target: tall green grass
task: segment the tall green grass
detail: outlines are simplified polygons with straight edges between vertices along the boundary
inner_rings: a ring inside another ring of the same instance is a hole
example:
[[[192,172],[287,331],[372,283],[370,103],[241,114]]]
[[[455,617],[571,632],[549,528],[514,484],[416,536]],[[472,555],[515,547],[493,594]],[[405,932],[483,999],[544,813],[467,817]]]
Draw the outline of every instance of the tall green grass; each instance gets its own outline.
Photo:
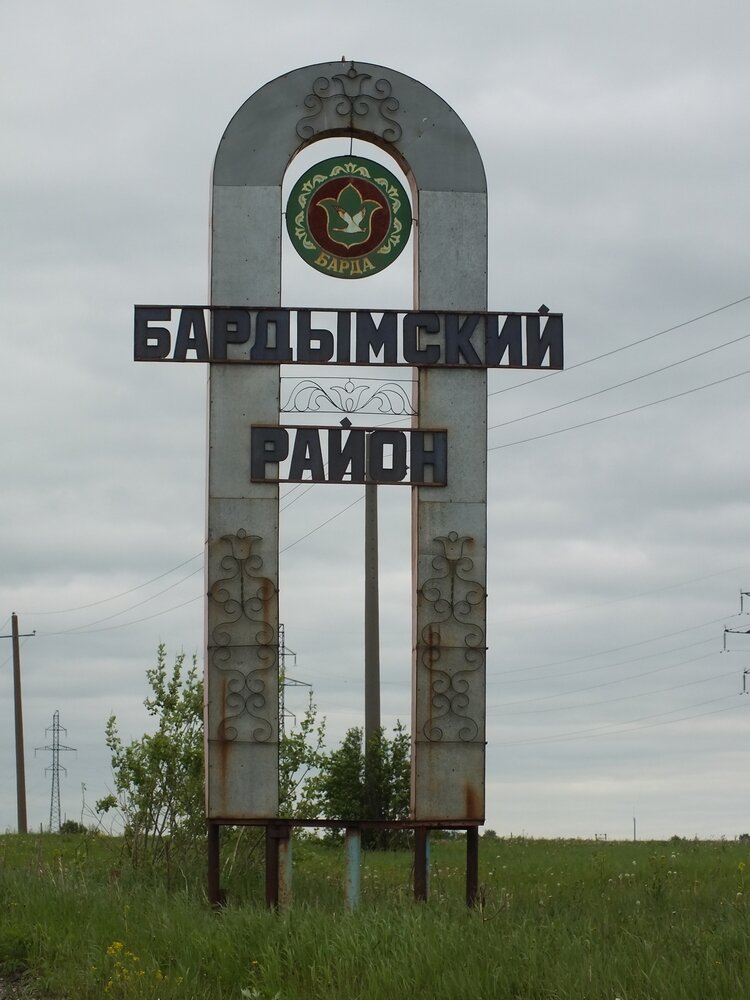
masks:
[[[311,1000],[421,998],[455,1000],[496,997],[523,1000],[701,1000],[750,998],[750,946],[746,886],[750,881],[750,845],[737,843],[608,843],[483,839],[480,846],[480,904],[471,911],[463,903],[465,846],[459,841],[438,841],[432,845],[429,904],[414,904],[410,887],[411,856],[404,852],[365,855],[360,909],[351,915],[343,906],[343,851],[314,843],[295,843],[294,907],[281,914],[268,913],[262,905],[262,853],[255,832],[222,850],[230,904],[217,913],[205,903],[202,880],[185,875],[173,890],[122,865],[119,842],[95,837],[0,837],[0,970],[26,969],[44,991],[73,1000],[96,998]]]

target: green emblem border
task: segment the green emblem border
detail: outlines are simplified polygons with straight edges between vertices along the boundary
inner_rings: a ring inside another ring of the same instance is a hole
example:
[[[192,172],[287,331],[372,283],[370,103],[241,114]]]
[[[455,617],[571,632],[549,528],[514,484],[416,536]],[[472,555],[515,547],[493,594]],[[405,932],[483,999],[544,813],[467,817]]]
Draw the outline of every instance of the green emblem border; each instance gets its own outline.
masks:
[[[286,226],[291,242],[300,257],[315,270],[333,277],[348,279],[367,277],[386,269],[401,253],[410,235],[412,216],[410,201],[401,183],[389,170],[377,162],[357,156],[341,156],[327,159],[308,168],[295,184],[288,198],[286,209]],[[391,224],[382,242],[369,252],[361,255],[339,256],[320,246],[314,238],[307,221],[307,207],[311,197],[321,185],[332,179],[346,176],[360,177],[370,181],[380,189],[389,203],[391,211]]]

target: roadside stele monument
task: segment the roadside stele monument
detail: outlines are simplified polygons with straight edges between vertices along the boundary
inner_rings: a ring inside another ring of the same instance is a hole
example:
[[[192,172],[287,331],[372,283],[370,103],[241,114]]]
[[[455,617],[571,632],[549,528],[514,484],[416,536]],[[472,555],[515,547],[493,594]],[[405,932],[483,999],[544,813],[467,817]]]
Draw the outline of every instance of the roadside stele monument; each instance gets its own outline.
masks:
[[[279,712],[279,483],[293,481],[401,484],[412,488],[412,699],[411,826],[417,833],[416,895],[426,895],[426,833],[431,827],[467,830],[467,899],[476,893],[477,835],[485,814],[485,768],[487,368],[562,368],[562,316],[542,309],[527,313],[487,312],[487,195],[484,169],[474,141],[459,117],[439,96],[414,79],[381,66],[334,62],[295,70],[263,86],[235,113],[221,140],[214,165],[211,222],[211,301],[209,306],[136,306],[135,360],[209,364],[208,484],[206,555],[206,772],[211,894],[218,900],[218,827],[223,824],[262,824],[267,832],[267,898],[277,902],[291,826],[306,823],[280,819],[278,792]],[[280,378],[282,365],[409,366],[417,371],[411,425],[389,429],[353,425],[349,417],[324,428],[280,423]],[[414,298],[411,310],[320,310],[281,307],[281,243],[286,238],[310,267],[337,278],[363,280],[391,264],[404,250],[414,225]],[[392,157],[409,180],[411,198],[393,173],[379,163],[356,154],[324,158],[298,178],[284,206],[281,183],[293,157],[304,147],[334,135],[374,143]],[[339,825],[360,829],[362,817],[351,816]]]

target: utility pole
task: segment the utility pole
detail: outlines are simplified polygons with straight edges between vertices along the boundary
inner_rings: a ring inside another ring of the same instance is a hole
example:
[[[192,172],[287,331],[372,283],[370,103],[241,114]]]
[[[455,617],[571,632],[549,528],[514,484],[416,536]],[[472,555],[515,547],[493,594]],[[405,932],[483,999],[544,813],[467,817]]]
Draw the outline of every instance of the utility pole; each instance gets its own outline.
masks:
[[[52,745],[36,748],[35,753],[41,750],[52,751],[52,764],[45,769],[45,774],[51,772],[52,779],[49,828],[50,832],[59,832],[61,824],[59,774],[61,770],[67,774],[67,769],[61,765],[59,759],[60,751],[76,751],[76,748],[60,745],[60,732],[67,734],[67,730],[59,724],[59,709],[54,712],[52,726],[47,728],[45,733],[52,731]]]
[[[19,635],[18,619],[14,611],[11,616],[12,624],[12,634],[0,636],[0,638],[12,638],[14,694],[15,749],[16,761],[17,807],[17,826],[19,835],[27,833],[27,818],[23,727],[20,662],[20,646],[19,639],[35,635],[35,631],[25,634]]]
[[[378,800],[371,773],[372,767],[368,751],[372,740],[381,727],[380,686],[379,590],[378,539],[378,509],[377,484],[370,481],[370,435],[366,434],[365,501],[365,583],[364,604],[365,646],[364,681],[365,720],[364,733],[365,767],[365,806],[367,818],[382,819],[382,805]]]
[[[366,449],[365,494],[365,693],[365,749],[369,746],[370,739],[380,728],[381,723],[380,700],[379,609],[378,525],[377,485],[369,481],[369,434]]]

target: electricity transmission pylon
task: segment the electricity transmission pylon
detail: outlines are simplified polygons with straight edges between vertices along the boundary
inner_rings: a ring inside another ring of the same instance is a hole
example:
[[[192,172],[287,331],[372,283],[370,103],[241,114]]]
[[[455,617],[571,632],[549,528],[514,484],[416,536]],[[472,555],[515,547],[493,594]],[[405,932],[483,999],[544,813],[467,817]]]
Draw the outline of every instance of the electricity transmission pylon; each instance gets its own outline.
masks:
[[[59,832],[61,825],[60,792],[59,779],[61,769],[67,775],[67,769],[60,762],[60,751],[77,751],[74,748],[60,744],[60,732],[67,734],[67,729],[61,726],[59,720],[59,709],[54,712],[52,726],[45,729],[45,734],[52,732],[52,745],[36,748],[35,751],[52,751],[52,763],[45,770],[45,774],[52,773],[49,828],[50,832]]]
[[[723,652],[728,652],[727,635],[741,634],[746,635],[750,634],[750,628],[730,628],[724,627],[724,633]],[[750,668],[743,670],[742,683],[742,695],[750,694],[750,690],[748,687],[748,679],[750,676]],[[744,607],[745,598],[750,598],[750,591],[744,591],[740,590],[740,615],[745,613]]]
[[[296,723],[296,716],[285,707],[285,688],[290,687],[312,687],[309,683],[301,681],[287,675],[287,658],[291,657],[296,667],[296,653],[285,645],[285,627],[283,623],[279,626],[279,674],[280,678],[279,689],[279,728],[281,737],[285,736],[285,725],[287,717],[291,717]]]

